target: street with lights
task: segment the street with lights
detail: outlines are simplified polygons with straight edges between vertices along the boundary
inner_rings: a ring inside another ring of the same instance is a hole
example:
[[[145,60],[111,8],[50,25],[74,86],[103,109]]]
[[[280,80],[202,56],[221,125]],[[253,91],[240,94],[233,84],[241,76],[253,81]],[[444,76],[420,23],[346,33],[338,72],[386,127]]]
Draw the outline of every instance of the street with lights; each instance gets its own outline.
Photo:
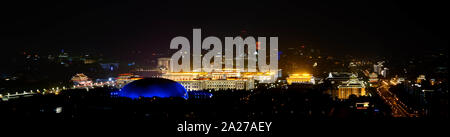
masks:
[[[392,111],[392,116],[395,117],[418,117],[420,116],[416,113],[411,113],[412,110],[401,101],[400,101],[398,97],[390,91],[389,90],[390,86],[389,83],[384,80],[382,80],[380,87],[377,88],[377,94],[391,107]]]

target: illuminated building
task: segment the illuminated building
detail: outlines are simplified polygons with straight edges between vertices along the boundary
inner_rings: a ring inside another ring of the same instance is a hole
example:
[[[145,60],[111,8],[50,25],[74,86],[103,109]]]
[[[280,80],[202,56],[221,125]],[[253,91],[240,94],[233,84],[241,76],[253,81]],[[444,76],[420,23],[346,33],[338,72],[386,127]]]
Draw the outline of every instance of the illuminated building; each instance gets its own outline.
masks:
[[[120,75],[116,78],[117,80],[116,82],[119,87],[127,84],[136,80],[138,80],[143,79],[140,76],[132,74],[133,73],[126,73],[122,74],[118,74]]]
[[[190,80],[188,81],[176,81],[179,83],[188,91],[199,91],[203,90],[203,86],[206,85],[202,82],[204,81],[194,80]]]
[[[210,78],[213,80],[221,79],[234,78],[238,78],[253,79],[258,81],[261,83],[265,83],[277,78],[278,76],[276,72],[244,72],[243,70],[235,69],[222,69],[221,71],[205,72],[171,72],[163,73],[162,76],[163,78],[170,79],[175,81],[182,80],[190,80],[202,78]]]
[[[369,76],[369,81],[370,83],[374,83],[378,82],[378,75],[375,73],[371,73]]]
[[[159,71],[166,72],[169,70],[171,70],[170,67],[170,62],[171,58],[158,58],[157,61],[157,68],[161,70]]]
[[[350,95],[356,95],[357,97],[362,96],[366,96],[365,86],[363,82],[364,81],[359,81],[356,75],[352,75],[348,81],[344,82],[342,82],[342,84],[338,86],[338,99],[348,99]]]
[[[382,70],[384,61],[378,61],[380,62],[376,62],[378,63],[373,65],[374,69],[374,72],[380,75]]]
[[[178,82],[185,87],[188,91],[192,91],[209,90],[209,89],[216,90],[249,90],[254,89],[254,83],[252,80],[240,79],[225,79],[221,80],[196,80],[180,81],[176,81]]]
[[[355,104],[356,108],[357,109],[368,109],[370,103],[368,102],[358,102]]]
[[[378,80],[378,75],[377,74],[373,72],[374,73],[370,73],[369,76],[369,82],[371,87],[377,87],[378,86],[379,78]]]
[[[74,86],[77,87],[81,87],[92,86],[93,83],[92,82],[86,75],[82,73],[79,73],[77,74],[71,78],[71,82],[72,81],[74,82]]]
[[[240,72],[234,69],[230,69],[223,72],[177,72],[163,73],[162,78],[173,80],[180,83],[189,91],[194,91],[211,89],[218,90],[249,90],[254,89],[254,84],[256,80],[260,82],[263,81],[267,81],[274,77],[274,73],[250,72]]]
[[[388,71],[390,69],[387,68],[383,68],[385,69],[381,70],[381,74],[385,79],[387,77]]]
[[[288,84],[288,85],[297,84],[315,84],[314,77],[313,78],[312,74],[290,74],[288,78],[286,78],[286,80]]]
[[[92,64],[96,62],[96,60],[92,59],[84,59],[83,63],[86,64]]]
[[[430,83],[432,86],[436,84],[436,79],[430,79]]]
[[[419,75],[419,77],[417,77],[417,81],[415,82],[420,83],[424,80],[426,80],[425,75]]]
[[[188,98],[188,94],[185,88],[180,84],[174,81],[166,79],[158,78],[145,78],[143,79],[137,80],[127,84],[118,92],[118,96],[125,97],[133,98],[134,99],[142,97],[158,97],[162,98],[175,97],[179,97],[187,99]]]
[[[333,76],[331,72],[329,73],[327,78],[333,78]]]
[[[341,84],[341,83],[349,80],[351,75],[353,75],[353,73],[341,72],[331,72],[327,75],[329,76],[325,79],[331,82],[331,84]]]
[[[168,72],[170,73],[165,73],[161,76],[164,78],[176,81],[183,81],[199,79],[201,77],[206,77],[208,73],[192,72]]]

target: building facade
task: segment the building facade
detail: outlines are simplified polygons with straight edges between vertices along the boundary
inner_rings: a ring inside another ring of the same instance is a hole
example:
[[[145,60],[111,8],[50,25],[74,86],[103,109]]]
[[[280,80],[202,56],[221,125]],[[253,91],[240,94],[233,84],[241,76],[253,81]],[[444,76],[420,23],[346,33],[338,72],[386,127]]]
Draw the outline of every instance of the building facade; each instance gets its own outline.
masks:
[[[313,76],[311,75],[313,74],[290,74],[288,78],[286,78],[286,80],[288,84],[288,85],[297,84],[315,84],[315,81]]]
[[[355,76],[357,75],[352,75],[348,81],[344,82],[342,82],[342,84],[338,86],[338,89],[337,98],[343,100],[343,99],[347,99],[351,96],[349,95],[354,95],[358,97],[367,95],[366,91],[366,87],[363,81],[357,80],[359,79]]]
[[[266,75],[271,77],[271,75],[263,73],[259,73],[255,72],[253,73],[247,72],[243,72],[230,71],[226,72],[175,72],[163,73],[162,78],[173,80],[183,85],[188,91],[213,90],[250,90],[254,89],[255,80],[264,79]]]
[[[254,89],[254,84],[253,80],[239,79],[233,79],[213,80],[208,80],[204,79],[206,80],[194,80],[180,81],[176,81],[179,83],[184,86],[186,90],[191,91],[211,90],[250,90]]]

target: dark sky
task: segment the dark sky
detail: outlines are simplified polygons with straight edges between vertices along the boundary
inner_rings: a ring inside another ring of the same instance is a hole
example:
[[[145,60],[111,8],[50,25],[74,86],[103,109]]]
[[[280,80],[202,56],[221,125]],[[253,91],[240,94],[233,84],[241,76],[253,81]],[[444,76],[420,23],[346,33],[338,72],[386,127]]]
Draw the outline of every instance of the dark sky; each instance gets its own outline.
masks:
[[[141,50],[143,53],[169,49],[170,40],[176,36],[192,37],[192,28],[202,28],[202,37],[211,36],[217,36],[223,40],[225,36],[238,36],[241,30],[246,30],[251,36],[278,36],[280,49],[298,46],[302,43],[336,55],[345,54],[390,56],[395,53],[410,54],[428,49],[442,48],[448,46],[448,38],[446,34],[448,29],[448,24],[445,4],[437,3],[423,3],[415,2],[411,3],[395,2],[345,2],[337,1],[332,3],[285,1],[276,0],[271,2],[250,1],[246,2],[238,1],[196,2],[179,1],[161,2],[76,2],[25,2],[1,3],[1,37],[2,57],[7,55],[25,50],[36,50],[40,52],[55,51],[62,49],[77,51],[87,49],[95,49],[110,55],[121,56],[131,56],[129,50]]]

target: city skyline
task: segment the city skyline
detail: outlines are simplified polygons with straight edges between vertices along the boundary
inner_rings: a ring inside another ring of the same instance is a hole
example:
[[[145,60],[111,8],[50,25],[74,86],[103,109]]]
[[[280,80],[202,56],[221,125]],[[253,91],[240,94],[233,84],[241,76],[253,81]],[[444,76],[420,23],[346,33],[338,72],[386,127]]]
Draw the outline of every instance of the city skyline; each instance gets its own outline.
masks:
[[[338,135],[365,135],[390,131],[400,134],[422,132],[431,135],[448,120],[448,24],[445,4],[428,2],[372,1],[344,1],[326,2],[304,1],[146,1],[90,1],[26,2],[9,1],[1,4],[0,55],[0,116],[4,125],[19,123],[22,130],[37,129],[43,131],[69,131],[59,135],[64,135],[76,132],[83,133],[87,128],[103,134],[120,132],[190,136],[202,135],[223,136],[271,136],[285,134],[300,136],[309,131],[317,136],[323,132]],[[38,126],[28,125],[22,121],[38,122]],[[42,126],[55,121],[71,125],[58,124]],[[75,126],[70,122],[80,122],[83,126]],[[106,124],[93,128],[97,123]],[[2,131],[15,133],[7,129]]]

